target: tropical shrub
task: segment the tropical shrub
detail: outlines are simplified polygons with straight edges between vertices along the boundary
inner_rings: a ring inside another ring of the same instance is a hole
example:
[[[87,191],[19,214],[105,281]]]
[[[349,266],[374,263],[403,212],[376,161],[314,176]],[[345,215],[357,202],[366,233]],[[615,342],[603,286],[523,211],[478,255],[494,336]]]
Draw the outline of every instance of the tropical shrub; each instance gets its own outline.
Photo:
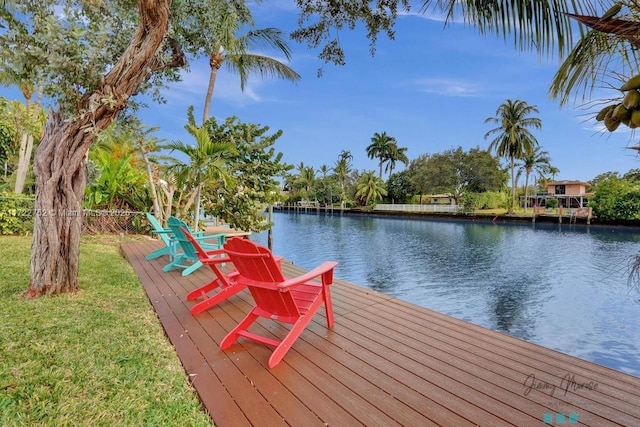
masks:
[[[481,209],[491,209],[506,208],[509,203],[508,195],[506,193],[502,192],[488,191],[490,192],[480,193],[481,205]]]
[[[468,192],[463,194],[460,199],[460,204],[463,211],[468,213],[477,210],[507,208],[509,204],[509,199],[508,194],[501,192],[488,191],[483,193],[474,193]]]
[[[233,228],[258,232],[266,229],[270,226],[264,219],[263,212],[265,207],[281,200],[280,195],[280,186],[274,177],[281,176],[292,168],[282,161],[283,154],[275,150],[275,142],[283,133],[279,130],[270,134],[268,126],[239,121],[238,117],[229,117],[224,122],[218,123],[215,118],[209,118],[205,124],[212,141],[231,144],[235,150],[224,155],[228,173],[233,179],[229,182],[224,183],[220,180],[211,182],[203,197],[203,205],[206,214],[215,216],[227,223]]]
[[[599,181],[594,187],[594,195],[589,202],[589,206],[593,208],[593,212],[596,217],[607,220],[635,220],[640,219],[640,185],[632,180],[621,178],[616,174],[607,177]]]
[[[88,209],[127,209],[144,211],[146,206],[149,206],[149,198],[145,187],[146,181],[144,173],[137,165],[132,154],[128,154],[118,157],[107,151],[98,150],[92,157],[93,167],[92,174],[98,175],[86,186],[84,205]]]
[[[481,194],[468,192],[461,195],[459,200],[459,204],[463,213],[471,213],[481,208]]]

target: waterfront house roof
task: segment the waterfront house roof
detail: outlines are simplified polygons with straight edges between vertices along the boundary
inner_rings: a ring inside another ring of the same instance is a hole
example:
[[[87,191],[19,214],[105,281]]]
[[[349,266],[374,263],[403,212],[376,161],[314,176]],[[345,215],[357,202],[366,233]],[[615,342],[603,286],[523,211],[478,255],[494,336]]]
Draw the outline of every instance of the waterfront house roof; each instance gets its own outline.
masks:
[[[573,180],[566,180],[562,181],[555,181],[547,182],[547,185],[567,185],[572,184],[583,185],[587,186],[591,184],[590,183],[581,181]]]

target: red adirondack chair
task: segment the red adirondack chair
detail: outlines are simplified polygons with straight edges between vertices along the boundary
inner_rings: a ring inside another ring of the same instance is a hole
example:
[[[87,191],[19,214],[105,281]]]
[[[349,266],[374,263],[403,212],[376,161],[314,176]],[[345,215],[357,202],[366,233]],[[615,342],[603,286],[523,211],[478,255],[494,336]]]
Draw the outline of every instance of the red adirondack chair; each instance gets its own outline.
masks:
[[[227,263],[231,260],[225,253],[224,249],[219,249],[207,251],[206,252],[195,237],[184,227],[179,227],[186,238],[192,245],[199,260],[204,265],[208,265],[213,271],[215,277],[212,281],[187,294],[187,300],[196,300],[202,298],[202,300],[194,305],[190,311],[192,315],[198,314],[209,309],[239,292],[245,288],[244,284],[237,281],[238,272],[234,270],[227,274],[225,274],[219,269],[218,264]],[[211,295],[209,292],[219,290]]]
[[[254,299],[256,305],[247,315],[222,341],[220,345],[222,349],[228,348],[241,336],[272,346],[276,347],[269,359],[268,365],[271,369],[279,363],[308,324],[321,305],[324,303],[328,327],[333,327],[334,319],[329,286],[333,283],[333,271],[337,263],[328,261],[307,273],[295,278],[287,279],[283,275],[277,261],[269,249],[246,239],[232,238],[225,243],[224,249],[235,267],[238,274],[234,280],[248,288]],[[281,341],[250,332],[247,329],[260,317],[294,325]],[[320,282],[312,280],[320,278]]]

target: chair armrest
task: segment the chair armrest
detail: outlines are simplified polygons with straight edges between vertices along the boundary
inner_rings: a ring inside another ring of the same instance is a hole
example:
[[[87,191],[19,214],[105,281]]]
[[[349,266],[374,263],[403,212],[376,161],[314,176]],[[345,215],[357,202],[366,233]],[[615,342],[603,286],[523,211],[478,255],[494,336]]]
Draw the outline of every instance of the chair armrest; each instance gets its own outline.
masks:
[[[207,259],[198,254],[198,258],[202,263],[207,265],[212,264],[231,263],[231,260],[223,249],[215,249],[206,251]]]
[[[224,244],[226,236],[225,234],[217,234],[213,235],[194,236],[195,240],[207,251],[221,249]]]
[[[294,286],[296,286],[309,281],[318,277],[323,276],[323,285],[327,285],[332,283],[333,279],[332,274],[334,269],[338,264],[337,262],[329,261],[325,261],[320,265],[312,270],[300,276],[294,278],[288,279],[277,285],[281,289],[288,288]]]
[[[203,241],[204,240],[209,240],[216,239],[220,240],[224,242],[226,236],[223,232],[218,234],[204,235],[205,234],[199,235],[194,235],[195,239],[199,242]]]
[[[160,230],[154,230],[150,231],[153,233],[160,234],[171,234],[173,233],[171,229],[164,229]]]

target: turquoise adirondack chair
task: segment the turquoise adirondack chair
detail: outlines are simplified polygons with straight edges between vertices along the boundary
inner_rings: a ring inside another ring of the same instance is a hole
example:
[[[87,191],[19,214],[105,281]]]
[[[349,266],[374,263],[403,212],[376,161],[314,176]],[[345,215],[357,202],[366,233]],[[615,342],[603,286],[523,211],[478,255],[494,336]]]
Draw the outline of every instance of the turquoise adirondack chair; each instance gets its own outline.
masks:
[[[163,268],[164,273],[175,268],[179,268],[183,269],[182,276],[187,276],[199,268],[203,265],[199,258],[196,250],[193,245],[186,237],[181,228],[182,227],[188,230],[186,223],[173,216],[168,219],[168,225],[180,249],[182,249],[182,253],[176,253],[174,259]],[[193,235],[203,249],[206,251],[221,249],[225,241],[225,233],[206,235]]]
[[[174,260],[177,241],[173,237],[171,230],[167,228],[164,228],[153,214],[147,212],[146,217],[153,228],[152,232],[157,235],[165,245],[164,247],[154,250],[145,257],[146,260],[150,260],[158,258],[165,255],[168,255],[170,260]]]
[[[164,228],[155,216],[147,211],[146,216],[153,229],[152,233],[156,234],[166,246],[155,250],[148,254],[145,258],[147,260],[152,260],[168,254],[170,262],[174,260],[178,247],[178,242],[175,238],[170,228]],[[201,236],[205,233],[201,232],[191,232],[197,237]]]

